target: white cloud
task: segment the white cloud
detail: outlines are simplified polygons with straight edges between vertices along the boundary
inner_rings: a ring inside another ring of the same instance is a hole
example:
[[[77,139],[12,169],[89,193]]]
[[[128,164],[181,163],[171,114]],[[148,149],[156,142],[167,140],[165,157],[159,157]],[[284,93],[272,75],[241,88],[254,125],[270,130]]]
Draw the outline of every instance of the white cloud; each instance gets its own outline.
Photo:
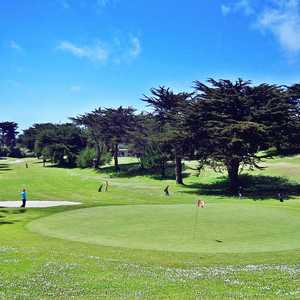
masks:
[[[135,58],[139,56],[141,52],[141,44],[139,38],[135,37],[131,37],[131,41],[129,42],[131,42],[130,55],[131,57]]]
[[[250,0],[239,0],[236,4],[235,6],[237,11],[240,10],[246,15],[249,16],[255,13],[254,9],[250,3]]]
[[[75,93],[79,93],[81,90],[81,86],[77,85],[74,85],[70,87],[70,92]]]
[[[110,62],[117,64],[126,63],[130,63],[132,60],[137,58],[141,54],[142,48],[140,39],[136,36],[130,35],[129,36],[120,38],[116,36],[110,41],[105,43],[97,42],[93,44],[85,45],[78,45],[73,43],[69,41],[64,41],[60,42],[56,48],[56,50],[62,51],[70,54],[76,57],[89,60],[93,62],[99,63]]]
[[[19,52],[23,52],[23,49],[16,41],[12,40],[9,42],[9,46],[10,48]]]
[[[99,42],[94,45],[84,46],[79,46],[72,43],[68,41],[62,41],[57,47],[57,49],[62,51],[67,52],[77,57],[81,58],[85,58],[91,61],[96,62],[102,62],[102,63],[108,60],[109,54],[107,49],[100,43]]]
[[[299,0],[275,0],[272,6],[266,8],[263,13],[259,17],[257,23],[259,28],[268,32],[271,32],[274,36],[279,42],[283,49],[289,52],[294,53],[300,52],[300,25]]]
[[[224,16],[227,16],[231,11],[231,6],[222,4],[221,7],[221,11]]]
[[[258,9],[259,5],[254,10],[254,1],[248,0],[236,0],[232,5],[222,5],[221,8],[224,17],[230,13],[237,13],[241,12],[248,17],[251,17],[251,27],[259,30],[263,33],[271,33],[283,49],[288,53],[296,54],[300,52],[300,0],[266,0],[260,2],[261,9]]]

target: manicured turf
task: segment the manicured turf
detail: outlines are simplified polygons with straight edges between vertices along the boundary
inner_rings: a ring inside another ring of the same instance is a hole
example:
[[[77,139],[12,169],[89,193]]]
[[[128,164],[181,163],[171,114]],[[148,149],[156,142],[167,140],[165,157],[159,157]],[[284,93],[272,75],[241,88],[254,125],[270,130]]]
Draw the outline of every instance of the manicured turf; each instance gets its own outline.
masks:
[[[141,173],[137,168],[135,159],[121,159],[121,168],[128,171],[115,176],[110,165],[99,171],[58,168],[50,165],[45,169],[37,159],[0,159],[0,201],[18,200],[20,189],[26,186],[30,200],[57,200],[81,202],[82,206],[18,209],[0,208],[0,299],[189,299],[300,299],[300,247],[299,243],[300,197],[300,156],[277,158],[266,161],[267,169],[250,173],[242,178],[244,187],[242,200],[228,195],[224,189],[225,185],[224,177],[209,170],[196,177],[195,162],[185,162],[185,186],[176,186],[172,177],[161,180],[157,174]],[[200,197],[208,203],[207,208],[200,210],[194,245],[186,242],[190,239],[195,218],[195,201]],[[280,204],[276,198],[277,192],[282,189],[288,194],[290,200]],[[99,185],[109,180],[109,192],[98,193]],[[170,185],[171,197],[165,197],[163,191],[165,185]],[[108,236],[113,245],[103,245]],[[52,230],[51,235],[45,235],[45,230]],[[30,165],[25,169],[25,161]]]
[[[195,205],[137,205],[113,206],[81,209],[53,215],[34,221],[28,225],[29,229],[35,232],[63,239],[116,247],[183,252],[214,253],[234,253],[280,251],[300,248],[300,241],[299,237],[300,227],[299,209],[291,209],[287,203],[269,207],[263,206],[256,202],[248,203],[242,204],[224,204],[220,203],[208,204],[205,209],[196,208]]]

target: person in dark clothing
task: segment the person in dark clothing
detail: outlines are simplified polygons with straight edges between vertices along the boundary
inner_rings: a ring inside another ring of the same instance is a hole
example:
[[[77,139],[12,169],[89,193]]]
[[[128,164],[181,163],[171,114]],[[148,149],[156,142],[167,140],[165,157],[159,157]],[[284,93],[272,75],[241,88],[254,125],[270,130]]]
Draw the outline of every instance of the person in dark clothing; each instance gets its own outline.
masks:
[[[281,194],[279,191],[278,196],[280,202],[284,202],[284,198],[282,192]]]
[[[169,184],[164,190],[165,195],[167,196],[171,195],[169,193]]]

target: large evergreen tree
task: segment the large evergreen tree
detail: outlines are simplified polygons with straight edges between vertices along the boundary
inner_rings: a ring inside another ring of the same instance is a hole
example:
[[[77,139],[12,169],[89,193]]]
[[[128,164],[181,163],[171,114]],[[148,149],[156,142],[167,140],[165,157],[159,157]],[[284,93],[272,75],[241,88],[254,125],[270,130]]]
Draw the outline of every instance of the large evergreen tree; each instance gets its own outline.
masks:
[[[260,84],[260,85],[252,87],[252,97],[248,107],[251,108],[251,118],[257,122],[265,125],[267,133],[265,138],[266,146],[275,146],[280,154],[293,146],[290,146],[296,142],[296,136],[299,129],[299,104],[292,87],[288,90],[286,87],[267,84]]]
[[[186,121],[186,116],[185,112],[189,103],[192,94],[186,93],[175,93],[168,88],[163,86],[161,87],[151,89],[151,96],[144,96],[142,100],[153,108],[153,114],[156,118],[157,132],[157,136],[161,144],[169,144],[172,150],[172,155],[174,156],[175,164],[176,184],[183,184],[182,169],[182,160],[188,146],[188,137],[186,133],[185,123]]]
[[[134,134],[137,123],[135,114],[135,109],[128,107],[124,108],[121,106],[117,108],[106,108],[101,114],[102,126],[101,124],[103,130],[102,134],[105,142],[108,147],[111,151],[114,159],[115,171],[119,173],[120,169],[118,160],[119,150],[119,145],[124,143],[126,144],[130,143],[133,134]],[[98,113],[97,109],[94,113]]]
[[[252,116],[252,109],[251,105],[253,101],[254,91],[249,81],[244,81],[240,79],[236,82],[232,82],[228,80],[222,80],[216,81],[210,78],[209,85],[196,81],[195,86],[197,94],[193,106],[193,111],[190,117],[192,119],[190,126],[194,132],[194,137],[199,138],[198,145],[201,145],[197,154],[202,164],[208,164],[218,171],[226,169],[228,174],[230,188],[234,193],[237,189],[239,184],[239,171],[244,167],[254,168],[258,166],[260,158],[257,154],[264,142],[267,134],[266,128],[263,124],[256,121]]]
[[[98,166],[100,160],[101,148],[105,145],[106,150],[111,152],[114,159],[115,171],[119,173],[120,169],[118,160],[119,150],[119,145],[123,143],[129,143],[132,135],[136,127],[136,122],[135,109],[130,107],[124,108],[121,106],[117,108],[99,108],[91,112],[76,118],[71,118],[76,124],[83,125],[89,129],[94,141],[96,148],[96,166]]]
[[[91,113],[87,113],[83,115],[81,115],[75,118],[70,118],[75,124],[84,126],[88,131],[87,133],[90,138],[92,146],[96,147],[95,148],[95,155],[94,168],[98,168],[100,162],[102,151],[103,153],[105,149],[104,136],[103,132],[105,132],[105,129],[103,123],[103,109],[99,108]]]
[[[0,150],[2,154],[11,154],[16,145],[16,141],[17,129],[18,125],[14,122],[1,122],[0,125]]]

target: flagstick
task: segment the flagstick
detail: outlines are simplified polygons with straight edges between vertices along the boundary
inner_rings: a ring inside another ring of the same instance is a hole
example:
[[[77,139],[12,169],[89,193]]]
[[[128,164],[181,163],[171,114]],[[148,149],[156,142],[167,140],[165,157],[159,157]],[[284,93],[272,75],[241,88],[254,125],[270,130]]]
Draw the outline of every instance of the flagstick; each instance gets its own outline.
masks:
[[[196,211],[194,221],[193,237],[193,241],[195,239],[196,227],[197,227],[198,219],[199,212],[199,208],[200,207],[196,206]]]

